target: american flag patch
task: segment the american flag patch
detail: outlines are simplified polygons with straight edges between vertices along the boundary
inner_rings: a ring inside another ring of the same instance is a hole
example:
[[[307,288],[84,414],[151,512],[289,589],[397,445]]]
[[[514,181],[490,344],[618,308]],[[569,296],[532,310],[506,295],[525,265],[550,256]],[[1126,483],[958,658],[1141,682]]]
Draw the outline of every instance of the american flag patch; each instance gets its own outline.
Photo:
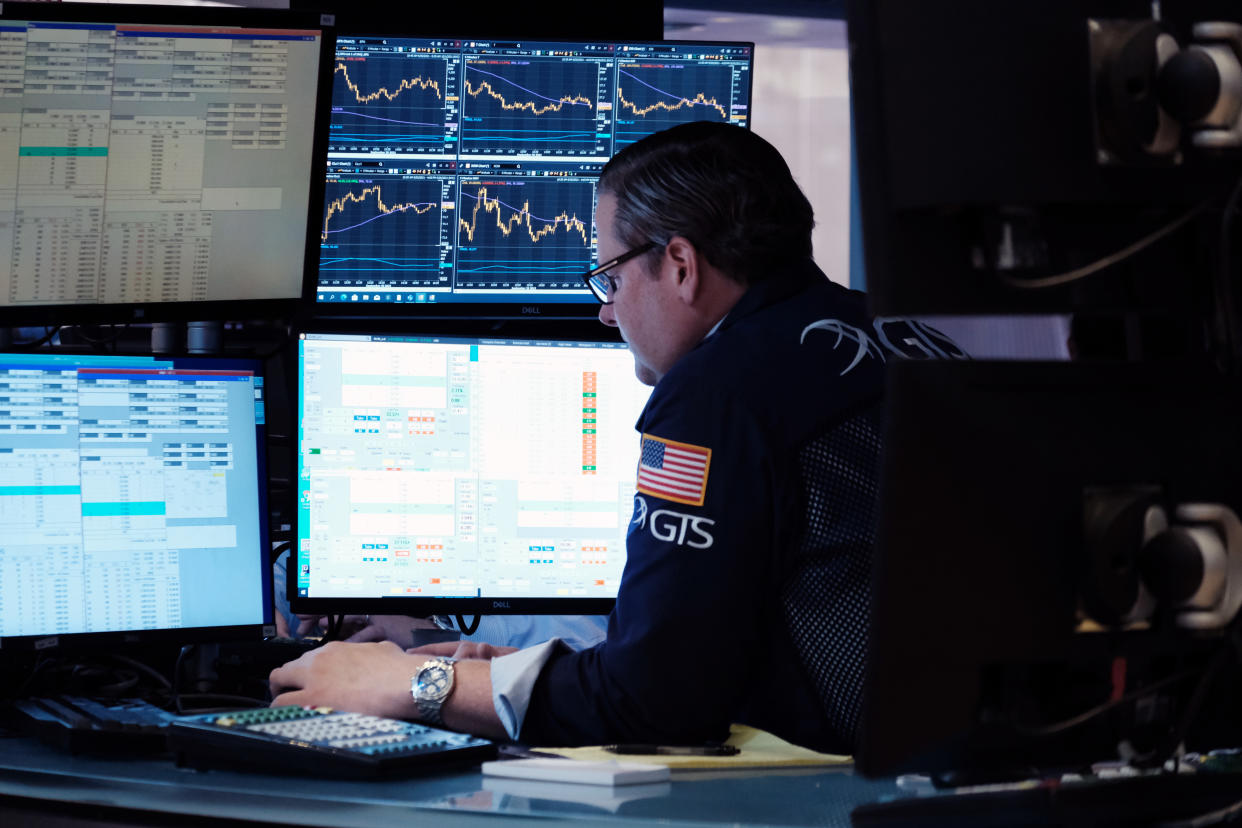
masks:
[[[643,433],[641,457],[638,470],[637,491],[679,503],[700,506],[704,501],[711,455],[711,449],[694,445],[666,440]]]

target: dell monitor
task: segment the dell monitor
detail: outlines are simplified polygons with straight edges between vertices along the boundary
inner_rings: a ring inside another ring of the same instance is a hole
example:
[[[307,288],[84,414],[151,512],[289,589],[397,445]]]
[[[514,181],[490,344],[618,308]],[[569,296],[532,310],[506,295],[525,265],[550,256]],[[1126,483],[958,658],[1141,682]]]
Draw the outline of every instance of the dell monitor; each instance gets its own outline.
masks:
[[[298,541],[288,585],[294,610],[319,613],[452,614],[531,613],[600,614],[611,611],[626,558],[625,538],[632,514],[640,444],[634,426],[650,391],[636,380],[632,355],[623,343],[608,341],[322,333],[304,333],[299,340]]]
[[[238,359],[124,357],[0,353],[0,561],[0,647],[9,650],[164,640],[187,642],[258,636],[272,623],[262,378],[257,361]]]
[[[0,8],[0,319],[15,325],[93,321],[142,321],[169,318],[216,319],[235,314],[262,316],[291,311],[303,293],[306,266],[313,271],[319,244],[311,229],[319,212],[323,142],[330,86],[332,31],[319,14],[153,5],[5,3]]]
[[[598,309],[579,277],[595,263],[594,208],[599,171],[614,153],[643,136],[679,123],[706,119],[749,126],[753,46],[742,43],[647,42],[444,39],[342,34],[337,43],[324,203],[317,227],[321,247],[315,314],[334,317],[431,316],[472,318],[593,317]]]

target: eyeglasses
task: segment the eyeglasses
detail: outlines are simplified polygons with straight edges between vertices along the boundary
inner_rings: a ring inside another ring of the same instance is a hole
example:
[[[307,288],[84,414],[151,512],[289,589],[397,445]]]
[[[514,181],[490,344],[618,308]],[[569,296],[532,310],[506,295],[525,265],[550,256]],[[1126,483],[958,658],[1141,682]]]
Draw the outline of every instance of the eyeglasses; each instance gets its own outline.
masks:
[[[583,280],[590,289],[595,298],[602,304],[611,304],[613,300],[609,297],[616,292],[617,288],[616,280],[607,272],[649,251],[658,246],[655,242],[647,242],[599,265],[583,275]]]

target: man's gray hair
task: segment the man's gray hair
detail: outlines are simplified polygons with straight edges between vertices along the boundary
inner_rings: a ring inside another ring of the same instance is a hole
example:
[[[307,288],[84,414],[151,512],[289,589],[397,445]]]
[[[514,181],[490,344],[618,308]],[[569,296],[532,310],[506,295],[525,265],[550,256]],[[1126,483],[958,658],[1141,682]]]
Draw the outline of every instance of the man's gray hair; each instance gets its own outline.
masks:
[[[651,241],[661,246],[646,255],[654,261],[674,235],[688,238],[712,264],[738,283],[749,284],[775,276],[811,256],[812,207],[793,179],[787,164],[771,144],[744,128],[717,122],[693,122],[650,135],[618,152],[602,170],[598,192],[612,194],[616,200],[615,230],[621,243],[629,249]]]

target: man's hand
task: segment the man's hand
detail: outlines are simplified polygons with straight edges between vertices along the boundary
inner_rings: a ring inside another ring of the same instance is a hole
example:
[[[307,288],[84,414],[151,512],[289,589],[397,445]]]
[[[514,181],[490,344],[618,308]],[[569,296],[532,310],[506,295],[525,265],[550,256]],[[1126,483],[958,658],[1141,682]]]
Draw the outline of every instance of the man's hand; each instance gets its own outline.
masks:
[[[408,654],[393,642],[355,643],[330,642],[273,671],[269,676],[274,706],[286,705],[325,706],[342,710],[391,718],[413,719],[416,714],[409,683],[426,658]]]
[[[487,660],[518,651],[517,647],[497,646],[481,642],[465,641],[452,641],[435,643],[412,648],[406,650],[406,654],[430,656],[451,656],[460,660],[470,659]]]
[[[418,713],[411,694],[410,681],[426,660],[425,654],[406,653],[393,642],[365,643],[330,642],[273,671],[270,676],[273,706],[286,705],[325,706],[347,711],[400,719],[415,719]],[[498,656],[514,648],[492,648],[488,645],[448,643],[455,651],[479,653],[456,663],[454,689],[441,712],[448,728],[496,739],[508,738],[493,706],[489,656],[483,658],[482,653],[492,651]]]
[[[296,637],[317,637],[323,634],[323,630],[327,625],[326,623],[327,617],[319,615],[297,613],[296,617],[300,620],[294,633]]]
[[[344,615],[339,638],[344,641],[357,642],[392,641],[407,648],[412,642],[414,629],[439,629],[430,619],[393,615]],[[298,614],[300,621],[297,631],[299,637],[320,635],[328,627],[327,616]]]

